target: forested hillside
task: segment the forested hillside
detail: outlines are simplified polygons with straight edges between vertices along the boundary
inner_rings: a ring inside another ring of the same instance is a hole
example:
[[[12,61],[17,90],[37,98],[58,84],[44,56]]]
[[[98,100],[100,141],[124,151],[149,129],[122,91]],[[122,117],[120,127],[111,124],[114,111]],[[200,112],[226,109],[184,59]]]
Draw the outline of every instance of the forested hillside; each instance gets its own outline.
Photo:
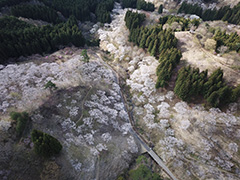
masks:
[[[231,50],[233,50],[240,53],[240,36],[236,33],[237,32],[228,34],[224,31],[222,31],[218,30],[218,32],[217,30],[214,36],[214,40],[215,39],[217,43],[216,45],[216,49],[218,52],[218,48],[223,45],[228,47]]]
[[[28,0],[1,0],[0,3],[0,8],[4,7],[5,6],[10,6],[15,5],[20,3],[30,1]]]
[[[231,9],[230,6],[225,6],[220,8],[219,10],[215,9],[211,10],[211,9],[204,10],[199,6],[196,4],[189,4],[185,2],[184,1],[178,11],[178,13],[195,14],[201,17],[204,21],[213,20],[219,20],[228,21],[229,23],[236,24],[240,24],[240,3],[239,3]]]
[[[46,5],[58,11],[59,11],[66,17],[73,15],[78,19],[82,21],[85,20],[91,20],[91,13],[94,13],[97,17],[98,21],[105,23],[106,22],[110,22],[111,20],[110,16],[110,12],[113,8],[114,2],[114,0],[87,0],[89,1],[83,0],[67,0],[69,1],[61,0],[52,0],[54,1],[48,0],[39,0],[42,2]]]
[[[240,85],[236,88],[232,88],[227,85],[224,81],[223,76],[224,72],[220,69],[218,69],[212,73],[209,77],[207,77],[208,71],[203,71],[200,73],[198,68],[196,69],[192,68],[189,66],[187,67],[183,67],[183,68],[179,70],[177,79],[174,91],[181,99],[185,101],[189,101],[194,97],[198,96],[199,95],[205,98],[209,104],[210,105],[214,107],[218,107],[226,104],[232,102],[236,101],[240,94]]]
[[[17,5],[12,7],[11,10],[11,14],[14,16],[19,17],[32,18],[30,19],[42,20],[47,22],[56,24],[61,22],[59,16],[55,10],[46,6],[36,5],[30,5],[27,4],[23,5]]]
[[[29,55],[38,53],[42,54],[43,53],[53,52],[53,51],[58,49],[59,45],[68,45],[72,44],[78,47],[85,45],[85,40],[81,32],[78,28],[76,18],[72,15],[66,23],[61,23],[54,26],[49,26],[49,25],[41,27],[41,28],[33,26],[21,21],[14,17],[5,17],[0,19],[0,51],[1,63],[6,62],[8,58],[12,57],[16,57]]]
[[[61,46],[72,45],[79,47],[80,46],[84,46],[85,40],[79,28],[78,21],[83,21],[90,20],[94,22],[109,23],[111,22],[111,18],[110,13],[113,8],[115,0],[71,0],[67,1],[61,0],[38,0],[42,3],[33,3],[28,0],[0,0],[0,8],[4,7],[8,7],[12,16],[4,16],[0,18],[1,33],[0,36],[0,63],[6,63],[9,58],[22,56],[26,56],[38,53],[39,54],[52,52],[56,50]],[[36,20],[41,20],[54,24],[49,26],[38,27],[28,24],[14,17],[21,17],[30,18]],[[86,42],[92,42],[90,40]],[[97,45],[99,43],[93,43]]]
[[[153,6],[155,5],[149,2],[144,1],[146,0],[122,0],[122,6],[125,8],[137,8],[139,10],[141,9],[147,11],[154,11],[155,7]]]

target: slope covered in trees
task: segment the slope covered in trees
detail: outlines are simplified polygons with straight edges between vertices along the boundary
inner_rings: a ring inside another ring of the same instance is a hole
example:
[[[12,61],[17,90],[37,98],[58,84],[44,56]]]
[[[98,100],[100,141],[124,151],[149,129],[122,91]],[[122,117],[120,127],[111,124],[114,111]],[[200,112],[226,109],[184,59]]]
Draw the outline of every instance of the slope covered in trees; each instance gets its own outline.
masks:
[[[72,15],[66,23],[61,23],[57,25],[53,26],[44,26],[40,28],[26,23],[21,21],[14,17],[5,17],[0,19],[0,39],[2,40],[0,43],[0,63],[4,63],[8,58],[12,57],[16,57],[29,55],[39,53],[51,52],[58,49],[59,45],[67,45],[72,44],[78,47],[85,45],[85,40],[81,32],[78,28],[77,21]]]
[[[227,34],[226,31],[223,31],[219,30],[215,33],[214,37],[214,41],[215,39],[217,43],[216,46],[216,50],[221,46],[223,45],[229,47],[230,50],[233,50],[237,52],[240,52],[240,36],[235,32],[236,33]]]
[[[25,17],[27,18],[40,19],[49,22],[55,23],[59,22],[58,17],[56,11],[60,12],[67,18],[73,15],[79,20],[83,21],[92,19],[91,14],[95,14],[98,21],[104,23],[111,21],[110,13],[113,8],[115,0],[67,0],[69,1],[61,0],[38,0],[46,6],[38,5],[32,5],[22,4],[17,6],[14,6],[22,2],[27,2],[30,0],[0,0],[0,8],[6,6],[13,6],[11,10],[12,15]]]
[[[25,127],[26,127],[27,123],[30,119],[29,115],[27,114],[29,113],[23,112],[22,113],[16,112],[12,112],[10,113],[11,119],[16,121],[16,131],[18,136],[21,136],[24,131]]]
[[[69,17],[73,14],[77,19],[83,21],[92,19],[91,18],[91,13],[92,13],[96,14],[98,21],[103,22],[101,23],[110,22],[111,20],[110,16],[110,12],[113,8],[114,2],[114,0],[67,0],[69,1],[63,0],[39,0],[42,2],[46,5],[56,10],[61,12],[65,17]]]
[[[106,1],[101,1],[97,6],[95,13],[97,17],[97,19],[98,21],[104,23],[109,23],[111,22],[111,18],[110,13],[114,6],[114,0],[104,0]]]
[[[219,10],[215,9],[211,10],[212,9],[208,9],[204,11],[201,7],[196,4],[192,5],[185,2],[184,1],[178,11],[178,13],[195,14],[201,17],[204,21],[211,20],[219,20],[228,21],[229,23],[236,24],[240,24],[240,3],[239,3],[231,9],[230,6],[225,6],[220,8]]]
[[[0,0],[0,8],[1,8],[5,6],[12,6],[20,3],[30,1],[28,0]]]
[[[122,4],[123,8],[137,8],[139,10],[141,9],[147,11],[154,11],[155,7],[153,6],[155,5],[149,2],[144,1],[146,0],[122,0]]]
[[[147,17],[143,14],[138,13],[134,13],[131,11],[127,11],[125,16],[125,20],[124,18],[126,26],[131,32],[131,30],[141,26],[141,25],[145,19]]]
[[[177,40],[171,30],[163,30],[161,25],[152,27],[140,27],[140,26],[144,19],[144,15],[128,11],[125,17],[126,26],[130,29],[129,41],[134,43],[140,47],[146,49],[153,56],[160,59],[159,60],[160,63],[157,69],[157,73],[158,79],[156,84],[156,88],[163,87],[167,85],[167,81],[169,81],[171,77],[173,70],[179,62],[182,56],[180,51],[176,49],[177,45]]]
[[[37,53],[41,54],[51,52],[58,49],[59,45],[70,45],[72,44],[78,47],[84,45],[85,41],[79,29],[77,20],[85,21],[86,20],[92,20],[104,23],[111,23],[111,18],[110,13],[113,9],[115,0],[71,0],[67,1],[61,0],[38,0],[43,4],[30,4],[28,0],[22,0],[18,1],[14,0],[0,0],[0,7],[6,6],[10,7],[10,14],[17,17],[22,17],[46,21],[55,25],[53,26],[44,26],[40,28],[21,21],[16,18],[8,16],[3,16],[0,20],[0,40],[0,63],[6,63],[8,58],[15,57],[32,55]],[[66,22],[64,24],[62,19],[61,21],[59,17],[60,12],[66,18],[71,18]],[[98,41],[87,40],[87,45],[99,45]]]
[[[23,4],[25,5],[21,5],[13,6],[11,9],[11,13],[13,16],[20,17],[30,18],[32,19],[41,20],[56,24],[61,22],[58,15],[56,11],[48,7],[39,5],[31,5]]]
[[[158,9],[158,13],[161,14],[163,11],[163,5],[161,4]]]
[[[137,2],[136,6],[138,10],[143,9],[141,10],[150,11],[154,11],[155,7],[153,6],[155,5],[149,2],[144,1],[146,0],[137,0]]]
[[[34,129],[31,134],[31,138],[34,144],[34,151],[39,155],[45,157],[50,157],[54,155],[59,154],[62,148],[62,146],[60,142],[57,139],[50,135],[40,131]]]
[[[240,96],[240,86],[234,89],[230,87],[224,82],[223,75],[223,71],[220,69],[218,69],[212,73],[208,78],[207,75],[207,70],[200,73],[198,68],[196,69],[192,68],[190,66],[186,67],[183,67],[183,68],[179,70],[178,75],[175,86],[174,91],[181,99],[185,101],[189,101],[194,97],[198,96],[199,95],[203,97],[207,100],[208,104],[214,107],[218,107],[237,100]]]

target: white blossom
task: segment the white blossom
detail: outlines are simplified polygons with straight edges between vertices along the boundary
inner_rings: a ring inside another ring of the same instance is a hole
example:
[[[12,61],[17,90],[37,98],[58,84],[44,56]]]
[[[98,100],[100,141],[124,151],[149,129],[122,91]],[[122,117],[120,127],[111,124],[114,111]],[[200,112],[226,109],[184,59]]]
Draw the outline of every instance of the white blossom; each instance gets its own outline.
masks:
[[[85,140],[89,145],[93,145],[94,143],[94,139],[92,134],[88,133],[84,135]]]
[[[110,133],[107,132],[107,133],[102,134],[101,138],[106,142],[109,142],[112,138],[110,134]]]

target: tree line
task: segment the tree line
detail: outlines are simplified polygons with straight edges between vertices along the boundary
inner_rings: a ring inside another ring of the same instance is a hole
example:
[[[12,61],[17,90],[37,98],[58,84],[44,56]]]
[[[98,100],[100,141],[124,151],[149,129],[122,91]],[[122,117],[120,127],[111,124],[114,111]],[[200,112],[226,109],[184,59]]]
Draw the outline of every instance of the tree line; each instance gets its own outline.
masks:
[[[114,2],[116,1],[112,0],[104,0],[106,1],[101,1],[97,6],[95,13],[97,17],[97,20],[100,22],[105,23],[109,23],[111,22],[111,18],[110,13],[112,10],[114,6]]]
[[[38,0],[44,3],[45,5],[50,7],[56,10],[61,12],[65,17],[69,17],[73,15],[79,20],[83,21],[87,20],[91,20],[91,13],[95,14],[97,18],[97,20],[103,23],[109,22],[111,21],[110,12],[113,8],[114,2],[116,1],[112,0],[67,0],[69,1],[63,0]]]
[[[147,2],[144,0],[137,0],[137,2],[136,6],[138,10],[143,9],[141,10],[150,11],[154,11],[155,7],[154,4],[150,3],[151,2]]]
[[[8,0],[10,1],[1,0],[0,5],[5,6],[11,6],[10,11],[13,16],[20,17],[18,16],[46,21],[55,24],[41,27],[36,27],[19,20],[16,18],[9,16],[3,16],[0,20],[0,59],[0,63],[6,63],[8,58],[23,56],[26,56],[38,53],[39,54],[52,52],[58,49],[60,45],[67,45],[84,46],[85,43],[89,45],[98,45],[99,41],[92,40],[86,41],[78,27],[78,23],[77,20],[96,20],[105,23],[105,22],[110,23],[111,19],[110,12],[113,9],[115,0],[71,0],[67,1],[61,0],[38,0],[44,4],[42,5],[32,5],[28,3],[20,3],[23,2],[27,2],[27,0]],[[66,17],[70,19],[64,23],[60,18],[58,10]]]
[[[228,21],[229,23],[236,24],[240,24],[240,3],[239,3],[231,9],[230,6],[226,6],[222,7],[218,10],[216,8],[212,10],[210,9],[204,10],[199,6],[196,4],[189,4],[185,2],[183,2],[178,11],[178,13],[195,14],[201,17],[204,21],[213,20],[219,20]]]
[[[224,31],[218,30],[215,34],[213,38],[214,38],[214,41],[215,39],[217,43],[216,44],[216,52],[218,48],[223,45],[229,47],[230,50],[233,50],[237,52],[240,52],[240,37],[236,32],[228,34]]]
[[[61,12],[64,17],[69,18],[73,14],[77,19],[81,21],[90,20],[96,20],[103,23],[107,23],[111,22],[111,18],[110,13],[113,9],[115,0],[67,0],[69,1],[61,0],[38,0],[46,6],[40,5],[32,5],[26,4],[16,5],[22,2],[27,2],[30,0],[0,0],[0,7],[9,6],[15,6],[11,8],[12,15],[35,19],[40,19],[49,22],[56,23],[60,23],[58,16],[57,11]],[[95,13],[95,17],[91,16]]]
[[[200,96],[206,99],[207,103],[212,106],[214,107],[218,107],[237,100],[240,96],[240,85],[237,86],[239,87],[233,88],[229,86],[224,82],[223,75],[223,71],[220,69],[215,70],[208,78],[208,70],[207,70],[200,72],[198,68],[193,68],[189,66],[188,67],[184,67],[179,70],[177,78],[175,85],[174,91],[178,96],[180,98],[185,101],[191,101],[193,97]]]
[[[18,5],[11,7],[11,14],[14,16],[19,17],[32,18],[30,19],[42,20],[51,23],[58,24],[56,23],[61,23],[61,21],[57,13],[57,11],[53,10],[53,9],[46,6],[38,5],[34,5],[24,4],[22,5]]]
[[[28,0],[0,0],[0,8],[1,8],[5,6],[12,6],[20,3],[30,1]]]
[[[75,17],[71,16],[66,23],[62,23],[52,26],[49,25],[41,27],[36,27],[19,20],[17,18],[9,16],[0,19],[0,39],[2,40],[0,43],[0,63],[6,63],[8,58],[13,57],[25,56],[40,53],[40,54],[52,52],[58,49],[60,45],[68,45],[72,44],[77,47],[84,46],[85,40],[82,34],[77,25],[77,21]]]
[[[141,9],[147,11],[154,11],[155,7],[153,3],[147,2],[144,0],[122,0],[122,4],[123,8],[137,8],[139,10]]]
[[[31,135],[31,139],[34,144],[34,150],[36,153],[37,154],[46,158],[50,158],[51,156],[59,154],[62,149],[62,145],[61,144],[57,139],[50,135],[41,131],[34,129],[33,128]]]
[[[138,13],[137,12],[135,13],[129,10],[128,10],[125,15],[125,18],[124,19],[126,27],[130,30],[130,32],[134,29],[141,26],[146,17],[144,14]]]
[[[17,112],[11,112],[10,115],[11,119],[15,121],[16,123],[16,128],[17,136],[20,137],[21,137],[24,131],[26,126],[27,126],[27,124],[30,120],[30,118],[27,112],[21,112],[23,113]]]
[[[156,85],[156,88],[162,87],[166,86],[171,77],[173,70],[179,62],[182,56],[181,52],[177,48],[177,40],[171,30],[163,30],[162,26],[160,25],[155,26],[151,27],[142,27],[141,25],[145,18],[145,15],[137,13],[131,11],[127,11],[125,18],[126,25],[130,31],[129,41],[134,43],[140,47],[147,50],[151,55],[159,59],[160,64],[157,68],[157,72],[156,73],[158,77]]]
[[[200,22],[199,20],[195,19],[192,20],[184,18],[185,17],[180,17],[171,15],[167,15],[167,16],[160,17],[159,20],[159,24],[163,25],[167,23],[170,25],[174,22],[176,22],[180,24],[181,24],[182,30],[182,31],[187,30],[189,30],[189,25],[191,24],[197,27],[199,26]]]

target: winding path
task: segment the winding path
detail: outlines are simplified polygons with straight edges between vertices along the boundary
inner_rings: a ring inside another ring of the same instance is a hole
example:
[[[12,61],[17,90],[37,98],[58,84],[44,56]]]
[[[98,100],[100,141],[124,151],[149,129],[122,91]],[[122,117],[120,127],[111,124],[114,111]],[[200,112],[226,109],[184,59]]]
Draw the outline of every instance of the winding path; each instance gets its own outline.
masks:
[[[132,123],[133,121],[133,116],[127,109],[126,101],[125,97],[122,92],[121,88],[120,88],[122,99],[123,103],[124,101],[125,110],[127,111],[129,118],[129,122],[131,125],[129,131],[138,141],[146,150],[147,152],[155,161],[169,176],[172,180],[177,180],[177,179],[174,175],[169,169],[155,152],[145,143],[144,139],[140,136],[136,130],[134,130],[134,127]],[[97,57],[98,56],[100,61],[110,69],[111,69],[114,74],[115,74],[116,79],[118,83],[119,84],[120,84],[119,80],[119,76],[118,74],[112,67],[102,60],[101,54],[97,53]]]

